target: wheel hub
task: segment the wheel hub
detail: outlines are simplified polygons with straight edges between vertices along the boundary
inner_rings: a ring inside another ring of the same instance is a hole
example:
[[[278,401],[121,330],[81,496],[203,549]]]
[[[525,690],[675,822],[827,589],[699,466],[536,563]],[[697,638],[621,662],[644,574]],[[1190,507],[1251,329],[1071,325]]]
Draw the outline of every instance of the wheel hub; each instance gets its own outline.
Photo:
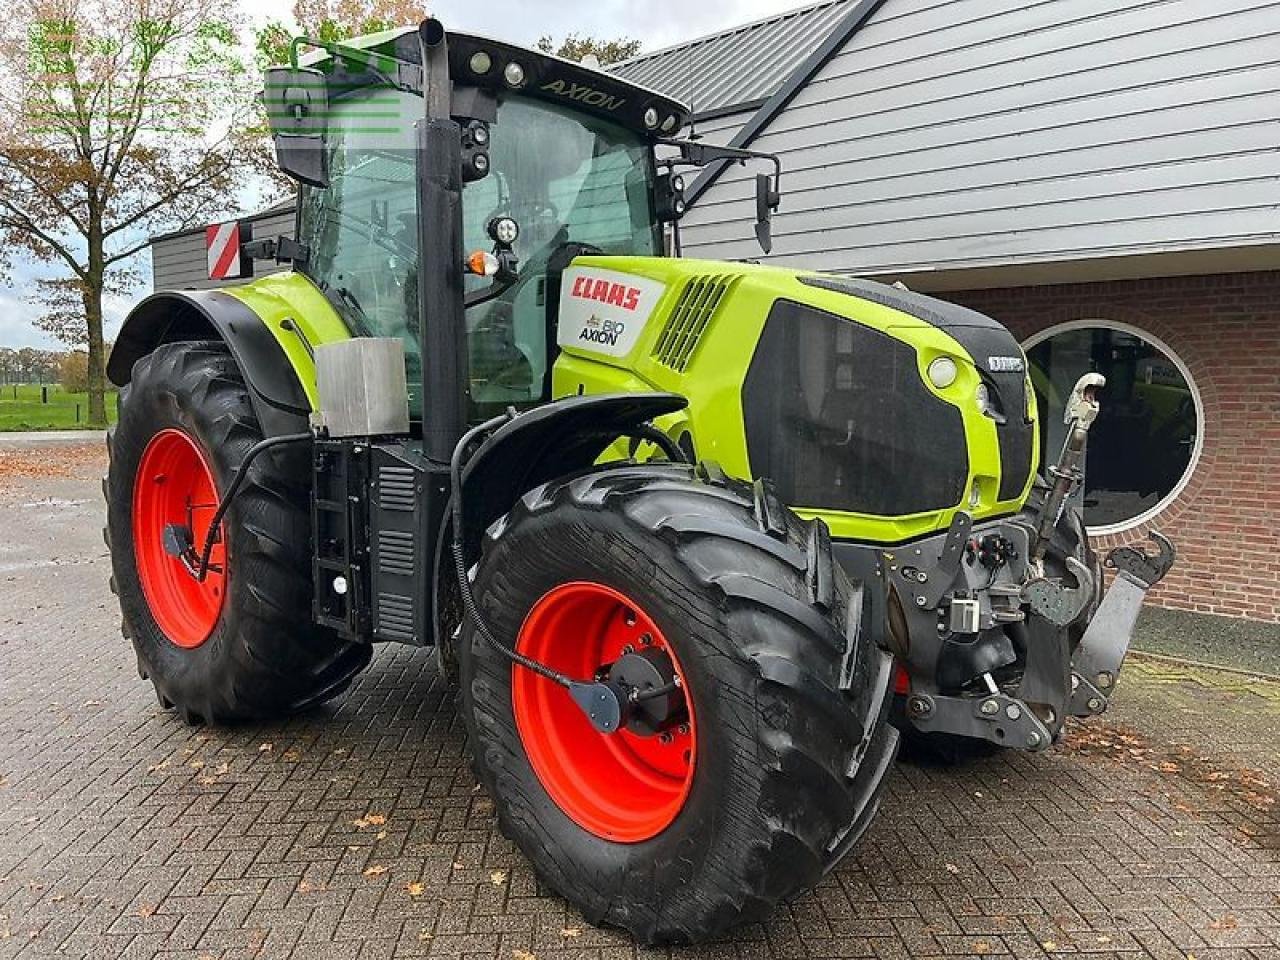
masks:
[[[512,667],[513,715],[531,766],[550,797],[571,820],[598,837],[618,842],[640,842],[661,833],[680,814],[691,786],[696,759],[696,731],[692,707],[676,653],[653,621],[634,601],[601,583],[566,583],[548,592],[533,606],[521,629],[515,649],[567,675],[595,677],[595,681],[573,684],[569,689],[519,666]]]
[[[219,498],[209,463],[195,441],[184,432],[170,427],[155,434],[145,448],[134,479],[132,527],[135,562],[142,591],[155,623],[174,645],[188,649],[199,647],[208,639],[220,616],[225,596],[225,546],[220,535],[212,551],[209,575],[202,581],[193,578],[181,559],[170,554],[174,530],[185,530],[201,542],[206,536]]]

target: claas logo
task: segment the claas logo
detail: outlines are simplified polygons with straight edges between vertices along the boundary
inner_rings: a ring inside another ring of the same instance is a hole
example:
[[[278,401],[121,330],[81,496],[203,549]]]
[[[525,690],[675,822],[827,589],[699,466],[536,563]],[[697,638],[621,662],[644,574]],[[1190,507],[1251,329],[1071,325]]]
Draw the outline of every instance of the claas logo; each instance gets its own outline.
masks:
[[[635,311],[639,304],[641,292],[638,288],[619,283],[614,283],[604,279],[581,275],[575,278],[570,295],[575,298],[596,301],[620,307],[628,311]]]

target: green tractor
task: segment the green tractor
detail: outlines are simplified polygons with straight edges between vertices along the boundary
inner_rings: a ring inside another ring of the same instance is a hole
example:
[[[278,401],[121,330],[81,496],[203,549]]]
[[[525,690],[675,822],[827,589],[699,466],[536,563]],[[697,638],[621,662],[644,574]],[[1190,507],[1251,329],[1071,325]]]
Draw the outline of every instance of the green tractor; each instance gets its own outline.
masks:
[[[759,163],[756,233],[765,247],[780,188],[777,158],[677,139],[690,114],[674,100],[586,66],[444,28],[431,18],[417,27],[317,49],[267,73],[264,94],[281,169],[300,183],[295,237],[249,241],[239,253],[290,263],[293,270],[215,291],[158,291],[129,315],[108,363],[121,397],[105,487],[114,584],[141,675],[186,722],[233,723],[305,710],[342,692],[384,641],[431,647],[457,684],[477,775],[494,798],[500,824],[546,880],[594,922],[622,926],[646,943],[699,941],[766,914],[779,901],[812,885],[858,842],[872,819],[902,731],[1040,751],[1060,734],[1065,717],[1105,710],[1144,591],[1166,571],[1172,552],[1116,551],[1114,586],[1099,603],[1103,576],[1068,496],[1078,482],[1098,378],[1081,381],[1063,456],[1038,483],[1036,407],[1018,342],[990,318],[895,287],[817,273],[663,256],[684,210],[681,170],[717,163]]]

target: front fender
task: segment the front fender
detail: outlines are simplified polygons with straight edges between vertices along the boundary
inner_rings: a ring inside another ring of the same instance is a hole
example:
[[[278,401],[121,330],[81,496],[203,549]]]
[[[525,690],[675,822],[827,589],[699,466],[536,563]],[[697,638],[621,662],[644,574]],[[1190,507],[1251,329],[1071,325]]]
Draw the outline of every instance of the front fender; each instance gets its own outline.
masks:
[[[135,362],[165,343],[216,338],[226,343],[250,389],[251,402],[266,437],[297,431],[297,417],[307,417],[312,410],[308,398],[285,352],[261,318],[242,301],[218,290],[162,291],[144,299],[128,315],[108,359],[106,373],[113,383],[122,387],[130,381]]]
[[[480,536],[492,522],[507,512],[524,493],[543,483],[592,466],[616,440],[639,425],[686,408],[687,399],[672,393],[578,395],[551,402],[517,416],[490,435],[466,464],[462,483],[467,530],[463,532],[469,560],[477,555]]]

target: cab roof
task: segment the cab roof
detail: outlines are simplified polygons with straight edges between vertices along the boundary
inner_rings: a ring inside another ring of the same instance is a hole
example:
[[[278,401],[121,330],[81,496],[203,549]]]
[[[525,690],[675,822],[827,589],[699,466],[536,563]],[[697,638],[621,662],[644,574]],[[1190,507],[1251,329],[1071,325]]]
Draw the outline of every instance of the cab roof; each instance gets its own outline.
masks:
[[[518,93],[606,118],[652,139],[674,135],[689,122],[690,109],[675,99],[605,71],[538,51],[473,34],[447,32],[450,74],[454,87],[475,87],[496,92]],[[421,67],[421,50],[417,27],[404,27],[345,40],[341,46],[377,53],[398,63]],[[300,65],[323,67],[333,59],[327,50],[317,49],[299,58]],[[505,78],[506,67],[514,63],[521,67],[524,81],[514,88]],[[488,69],[476,70],[485,61],[481,54],[487,55]],[[656,114],[656,128],[645,122]]]

